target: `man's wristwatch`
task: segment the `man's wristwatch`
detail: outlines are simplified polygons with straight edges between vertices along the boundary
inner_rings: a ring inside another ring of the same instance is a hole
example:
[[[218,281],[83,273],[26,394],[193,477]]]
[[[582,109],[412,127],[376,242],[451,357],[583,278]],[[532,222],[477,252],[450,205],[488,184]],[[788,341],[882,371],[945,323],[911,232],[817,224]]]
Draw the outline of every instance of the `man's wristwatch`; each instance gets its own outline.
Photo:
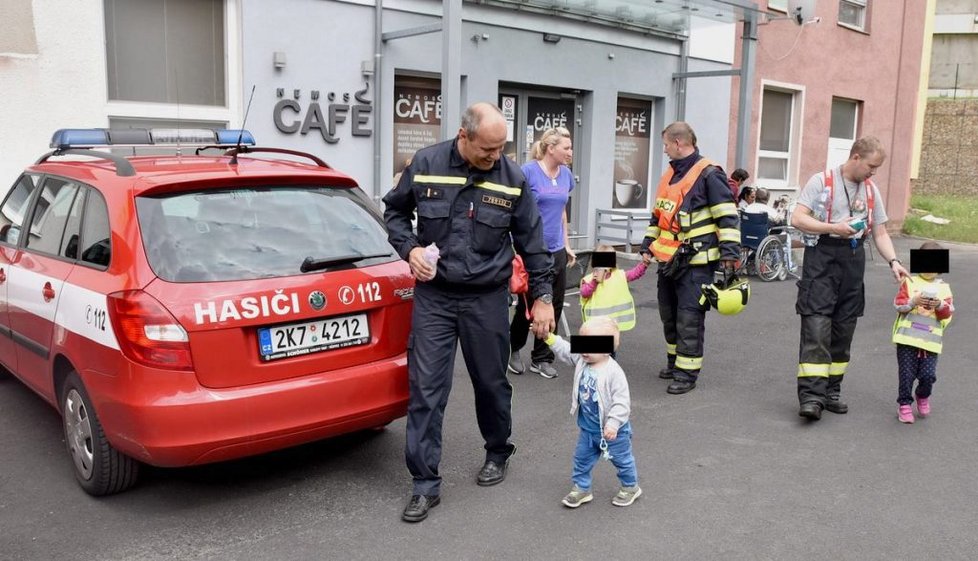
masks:
[[[545,304],[552,305],[553,303],[553,298],[552,294],[545,294],[541,296],[536,299],[538,300]]]
[[[898,263],[902,265],[902,263],[897,257],[891,259],[888,261],[888,265],[891,269],[894,262]]]

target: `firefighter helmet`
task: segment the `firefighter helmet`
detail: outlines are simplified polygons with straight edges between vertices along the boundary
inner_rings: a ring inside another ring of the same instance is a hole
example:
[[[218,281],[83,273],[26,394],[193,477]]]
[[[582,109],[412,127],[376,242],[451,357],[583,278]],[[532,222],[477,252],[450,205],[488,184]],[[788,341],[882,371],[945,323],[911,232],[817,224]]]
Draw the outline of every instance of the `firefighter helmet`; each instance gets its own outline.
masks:
[[[740,278],[735,274],[724,271],[718,271],[714,283],[709,285],[705,284],[700,287],[706,301],[722,315],[735,315],[741,312],[747,304],[750,297],[750,286],[747,278]]]

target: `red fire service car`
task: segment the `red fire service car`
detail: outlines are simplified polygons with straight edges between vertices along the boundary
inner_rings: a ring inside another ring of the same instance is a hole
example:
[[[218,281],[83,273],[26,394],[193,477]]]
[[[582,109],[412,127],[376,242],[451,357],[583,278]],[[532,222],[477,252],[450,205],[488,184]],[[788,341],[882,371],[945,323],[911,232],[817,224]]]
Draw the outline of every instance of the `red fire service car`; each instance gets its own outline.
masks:
[[[409,269],[389,244],[379,211],[353,180],[310,154],[257,146],[247,131],[62,129],[54,134],[50,151],[22,174],[0,205],[0,364],[62,412],[65,439],[77,480],[90,495],[117,493],[136,483],[139,465],[184,466],[247,456],[357,430],[380,427],[405,414],[408,394],[406,354],[414,286]],[[177,145],[174,156],[118,156],[146,145],[158,153],[162,144]],[[252,152],[285,153],[309,162],[245,157]]]

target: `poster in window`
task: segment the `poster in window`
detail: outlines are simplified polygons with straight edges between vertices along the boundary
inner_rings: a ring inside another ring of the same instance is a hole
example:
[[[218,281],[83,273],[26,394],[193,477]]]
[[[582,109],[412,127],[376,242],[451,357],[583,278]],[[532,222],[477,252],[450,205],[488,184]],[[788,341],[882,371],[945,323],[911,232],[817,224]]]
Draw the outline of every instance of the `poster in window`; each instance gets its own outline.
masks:
[[[614,181],[612,193],[612,208],[631,209],[647,209],[649,192],[649,169],[651,129],[652,102],[648,101],[619,97],[616,118]]]
[[[532,129],[532,142],[527,134],[527,144],[524,162],[532,159],[531,152],[532,144],[541,138],[547,129],[560,127],[567,128],[570,132],[573,141],[574,131],[574,101],[570,99],[547,98],[530,96],[527,100],[527,130]],[[574,166],[569,163],[570,168]]]
[[[418,150],[438,142],[441,128],[441,98],[440,79],[400,77],[395,77],[394,96],[393,142],[393,164],[394,176],[391,187],[396,186],[401,174]]]

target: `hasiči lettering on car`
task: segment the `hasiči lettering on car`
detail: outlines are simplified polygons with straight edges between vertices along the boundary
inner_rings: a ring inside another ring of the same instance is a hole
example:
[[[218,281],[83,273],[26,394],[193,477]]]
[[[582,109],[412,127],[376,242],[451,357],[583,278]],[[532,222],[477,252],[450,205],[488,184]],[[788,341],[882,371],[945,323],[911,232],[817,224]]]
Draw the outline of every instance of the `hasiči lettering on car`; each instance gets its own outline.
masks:
[[[257,297],[244,297],[239,300],[225,299],[219,303],[212,301],[203,303],[199,302],[194,303],[195,320],[197,324],[219,323],[231,320],[253,319],[262,317],[286,316],[300,312],[299,294],[295,292],[286,294],[282,291],[277,291],[271,297],[264,295]]]

